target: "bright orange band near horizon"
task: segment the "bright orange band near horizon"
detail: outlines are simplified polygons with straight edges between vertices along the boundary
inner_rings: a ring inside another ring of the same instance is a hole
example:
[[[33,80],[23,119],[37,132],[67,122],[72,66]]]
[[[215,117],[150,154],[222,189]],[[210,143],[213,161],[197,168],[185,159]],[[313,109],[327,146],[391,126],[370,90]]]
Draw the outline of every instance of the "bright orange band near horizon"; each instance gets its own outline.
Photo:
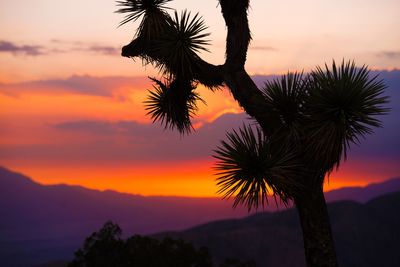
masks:
[[[124,193],[136,194],[146,196],[174,196],[197,197],[221,197],[217,192],[216,177],[213,168],[215,162],[212,160],[200,160],[189,162],[163,163],[156,162],[140,166],[43,166],[38,165],[30,166],[23,166],[12,168],[12,170],[20,172],[30,177],[36,182],[46,185],[62,184],[83,186],[87,188],[99,190],[112,190]],[[353,162],[345,163],[339,171],[331,174],[325,181],[324,191],[328,191],[344,187],[365,186],[371,183],[381,182],[394,177],[398,176],[398,168],[394,166],[394,162],[384,164],[375,162],[379,169],[374,172],[369,168],[362,169],[360,165],[366,165],[369,163],[353,161]]]

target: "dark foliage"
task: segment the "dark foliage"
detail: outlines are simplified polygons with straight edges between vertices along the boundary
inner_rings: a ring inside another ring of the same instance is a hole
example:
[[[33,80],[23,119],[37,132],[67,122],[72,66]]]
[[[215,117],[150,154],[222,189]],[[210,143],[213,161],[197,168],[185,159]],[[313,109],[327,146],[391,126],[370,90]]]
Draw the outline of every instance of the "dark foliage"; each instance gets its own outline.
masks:
[[[175,240],[167,237],[160,241],[160,240],[148,237],[136,235],[125,240],[121,239],[121,230],[119,226],[111,222],[107,222],[99,231],[94,233],[86,239],[83,248],[78,250],[75,254],[75,259],[69,263],[68,267],[171,267],[210,267],[214,266],[210,255],[207,248],[203,247],[196,249],[192,244],[181,239]],[[220,267],[255,267],[255,263],[251,262],[243,262],[233,259],[229,259]]]
[[[351,143],[358,143],[365,135],[373,132],[372,127],[381,127],[380,122],[376,116],[385,114],[389,110],[383,106],[388,102],[387,97],[381,95],[385,87],[382,81],[370,75],[366,67],[358,68],[351,62],[343,62],[338,68],[334,61],[331,69],[326,66],[325,70],[318,68],[309,75],[304,76],[297,73],[290,73],[264,85],[263,92],[266,103],[273,111],[280,115],[281,125],[271,136],[264,136],[260,130],[254,131],[249,127],[227,134],[228,142],[223,141],[221,146],[216,152],[217,163],[219,192],[224,193],[225,197],[235,196],[235,205],[244,204],[257,209],[260,203],[264,205],[263,200],[270,189],[274,195],[278,196],[285,202],[292,199],[306,187],[308,182],[304,177],[313,177],[313,183],[322,187],[325,175],[344,160]]]
[[[210,34],[204,32],[207,28],[204,23],[203,19],[197,13],[191,18],[191,14],[185,10],[182,12],[180,18],[177,12],[175,12],[165,36],[161,36],[159,42],[157,42],[154,49],[157,54],[165,55],[165,58],[160,62],[159,67],[167,73],[191,79],[193,76],[193,69],[199,60],[197,53],[203,50],[208,51],[206,47],[208,44],[208,40],[204,39]]]
[[[145,101],[146,109],[153,120],[154,121],[159,121],[167,128],[176,129],[182,133],[187,133],[192,130],[191,117],[197,112],[197,101],[203,101],[194,90],[195,86],[192,81],[184,79],[175,78],[170,82],[167,78],[165,82],[160,81],[154,78],[150,79],[155,83],[153,91],[149,91],[149,95],[148,100]]]
[[[197,54],[202,50],[207,51],[208,39],[209,33],[204,33],[207,27],[199,14],[191,16],[190,12],[183,11],[179,17],[176,11],[172,17],[164,11],[165,4],[171,0],[128,0],[117,2],[121,7],[117,12],[127,14],[121,25],[131,21],[135,21],[143,17],[136,33],[137,38],[122,49],[123,56],[140,57],[145,64],[151,63],[161,71],[168,81],[164,83],[152,78],[158,88],[151,92],[147,102],[149,113],[154,121],[160,120],[166,127],[176,129],[182,133],[188,132],[192,129],[190,119],[196,110],[196,100],[201,100],[194,90],[197,85],[194,76],[194,72],[201,60]],[[214,89],[214,85],[207,85]]]
[[[288,151],[282,151],[279,153],[272,153],[271,144],[271,140],[265,136],[258,127],[255,131],[249,126],[245,126],[237,132],[235,131],[227,135],[228,142],[222,141],[222,146],[215,151],[216,155],[214,157],[219,160],[216,166],[218,178],[219,193],[223,193],[224,197],[228,198],[235,195],[234,208],[239,204],[243,204],[247,206],[250,211],[253,206],[257,209],[261,204],[262,208],[268,201],[268,193],[272,193],[277,196],[286,204],[290,197],[300,190],[301,185],[294,180],[299,167],[293,154]]]
[[[197,267],[212,267],[211,259],[206,248],[195,249],[190,243],[179,240],[173,240],[167,237],[161,241],[147,237],[138,236],[134,236],[126,240],[120,239],[121,230],[118,225],[108,222],[104,226],[99,232],[96,232],[86,239],[83,249],[78,250],[75,254],[75,258],[69,265],[70,267],[87,266],[99,267],[104,266],[127,267],[131,266],[144,267],[186,267],[190,266]]]
[[[155,14],[162,12],[162,8],[165,8],[166,3],[173,0],[125,0],[121,1],[117,1],[117,5],[122,7],[115,12],[119,13],[126,14],[125,18],[123,20],[120,24],[121,26],[131,21],[135,21],[142,16],[146,17],[150,17]]]
[[[373,132],[373,127],[380,127],[382,126],[379,120],[376,116],[386,114],[389,110],[384,106],[388,103],[388,98],[382,95],[386,87],[383,82],[376,77],[372,77],[366,66],[359,68],[355,66],[354,62],[343,62],[340,66],[336,66],[334,61],[331,69],[327,66],[323,69],[319,67],[311,73],[309,84],[310,89],[309,96],[306,100],[307,113],[309,116],[309,120],[305,126],[307,130],[306,147],[307,159],[313,159],[313,164],[324,172],[329,172],[335,167],[339,167],[341,160],[346,158],[348,149],[352,143],[358,144],[360,139]]]
[[[279,115],[282,123],[281,128],[276,130],[279,134],[284,133],[280,138],[281,145],[285,145],[292,149],[292,148],[300,143],[304,134],[304,123],[306,115],[305,105],[306,97],[308,93],[307,87],[308,83],[306,78],[304,78],[302,74],[296,73],[289,73],[280,78],[266,82],[264,87],[262,90],[267,105]]]

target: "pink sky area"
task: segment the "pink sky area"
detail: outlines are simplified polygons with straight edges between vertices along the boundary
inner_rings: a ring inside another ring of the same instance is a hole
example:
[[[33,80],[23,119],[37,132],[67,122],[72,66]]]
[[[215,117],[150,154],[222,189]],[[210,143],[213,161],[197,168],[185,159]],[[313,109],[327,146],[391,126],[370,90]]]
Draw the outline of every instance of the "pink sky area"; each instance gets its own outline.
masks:
[[[73,1],[63,2],[48,0],[18,1],[2,0],[0,7],[0,165],[23,173],[42,183],[49,184],[59,183],[76,184],[99,189],[113,189],[119,191],[147,195],[215,196],[217,190],[214,180],[212,151],[224,137],[226,131],[241,125],[247,118],[226,89],[214,93],[201,86],[198,91],[208,104],[200,104],[198,115],[193,122],[198,131],[187,137],[163,129],[160,125],[152,124],[142,104],[152,86],[146,76],[157,76],[158,72],[150,66],[143,67],[141,62],[120,57],[120,48],[132,39],[137,22],[117,28],[122,16],[113,12],[117,9],[115,1]],[[360,65],[366,64],[373,70],[386,70],[385,75],[397,82],[400,78],[400,31],[399,0],[322,1],[318,0],[294,1],[259,1],[251,1],[249,16],[253,38],[246,67],[249,73],[266,78],[289,71],[307,71],[332,60],[353,59]],[[388,119],[388,130],[382,129],[364,143],[368,149],[356,148],[340,171],[331,175],[327,189],[353,185],[364,185],[400,175],[398,142],[390,143],[397,132],[398,118]],[[170,1],[167,5],[178,10],[188,9],[203,15],[211,33],[211,52],[200,55],[206,60],[220,64],[224,61],[225,26],[216,0],[196,1]],[[389,87],[394,96],[390,105],[397,113],[400,82]],[[379,138],[386,138],[387,142],[380,143]]]

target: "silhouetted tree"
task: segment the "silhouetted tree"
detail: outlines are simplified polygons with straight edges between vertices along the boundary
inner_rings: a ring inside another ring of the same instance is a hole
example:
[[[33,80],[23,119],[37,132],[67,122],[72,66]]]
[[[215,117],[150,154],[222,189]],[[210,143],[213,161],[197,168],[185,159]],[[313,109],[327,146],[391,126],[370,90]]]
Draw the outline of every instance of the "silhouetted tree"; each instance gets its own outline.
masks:
[[[176,240],[169,238],[165,238],[161,241],[153,238],[136,235],[125,240],[121,239],[121,235],[122,231],[118,225],[108,221],[99,231],[94,233],[86,239],[83,248],[78,250],[73,261],[69,263],[68,267],[210,267],[214,266],[210,255],[207,248],[203,247],[196,249],[191,243],[181,240]],[[235,259],[227,259],[220,267],[256,267],[255,263],[250,262],[246,263]]]
[[[122,232],[119,226],[111,222],[107,222],[98,232],[95,232],[91,235],[85,240],[83,248],[78,250],[75,254],[75,258],[69,265],[70,267],[97,266],[101,267],[112,266],[128,266],[123,264],[126,260],[124,250],[125,249],[124,244],[120,237]]]
[[[216,152],[220,191],[226,197],[235,197],[234,205],[244,204],[250,209],[266,205],[268,192],[278,197],[285,203],[293,200],[299,212],[303,234],[307,266],[337,266],[337,262],[323,190],[324,179],[333,169],[338,168],[351,143],[358,143],[360,138],[372,132],[372,128],[382,125],[375,117],[387,111],[383,106],[388,100],[381,95],[385,87],[383,83],[375,77],[371,77],[366,66],[358,68],[351,62],[343,62],[339,67],[333,62],[332,67],[318,68],[309,74],[290,73],[277,80],[265,83],[264,87],[259,90],[245,70],[246,55],[251,38],[247,15],[250,0],[218,0],[227,26],[226,59],[223,65],[212,65],[201,59],[198,53],[208,45],[206,27],[201,17],[187,12],[168,14],[165,5],[172,0],[118,0],[121,7],[117,12],[127,14],[121,25],[142,18],[132,42],[122,48],[122,55],[126,57],[139,57],[146,63],[151,63],[162,71],[163,80],[152,79],[155,85],[146,104],[148,112],[155,121],[161,121],[167,128],[178,129],[182,134],[192,131],[191,118],[197,110],[196,101],[202,101],[195,91],[198,82],[214,91],[225,84],[240,105],[257,123],[257,128],[246,126],[227,135],[228,141],[223,142]]]

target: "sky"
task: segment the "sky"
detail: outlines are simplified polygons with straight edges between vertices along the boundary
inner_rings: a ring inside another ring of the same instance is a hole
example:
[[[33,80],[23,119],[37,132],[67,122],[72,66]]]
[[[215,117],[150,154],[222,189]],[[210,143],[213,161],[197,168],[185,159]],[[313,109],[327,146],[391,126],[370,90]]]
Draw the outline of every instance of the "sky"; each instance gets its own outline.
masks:
[[[143,102],[152,86],[146,76],[157,76],[158,72],[150,66],[142,66],[141,61],[120,57],[120,48],[132,40],[137,22],[117,27],[123,17],[115,12],[117,2],[98,0],[77,1],[34,0],[28,1],[0,0],[0,165],[23,173],[44,184],[64,183],[145,195],[216,196],[213,151],[228,130],[239,127],[247,118],[226,89],[213,93],[202,87],[197,90],[208,105],[200,104],[198,116],[194,119],[195,132],[187,137],[165,130],[159,124],[152,124],[144,108]],[[349,159],[340,170],[330,176],[326,189],[348,186],[364,185],[400,175],[399,128],[398,114],[400,78],[400,21],[398,0],[336,0],[274,1],[252,0],[249,17],[253,38],[248,55],[246,70],[259,81],[290,71],[307,71],[332,60],[350,59],[361,65],[365,64],[390,82],[388,93],[391,97],[392,114],[384,119],[385,128],[378,130],[359,147],[354,147]],[[186,9],[203,16],[211,36],[210,52],[204,52],[201,56],[211,63],[220,64],[224,61],[225,26],[217,0],[194,1],[176,0],[167,5],[179,11]]]

